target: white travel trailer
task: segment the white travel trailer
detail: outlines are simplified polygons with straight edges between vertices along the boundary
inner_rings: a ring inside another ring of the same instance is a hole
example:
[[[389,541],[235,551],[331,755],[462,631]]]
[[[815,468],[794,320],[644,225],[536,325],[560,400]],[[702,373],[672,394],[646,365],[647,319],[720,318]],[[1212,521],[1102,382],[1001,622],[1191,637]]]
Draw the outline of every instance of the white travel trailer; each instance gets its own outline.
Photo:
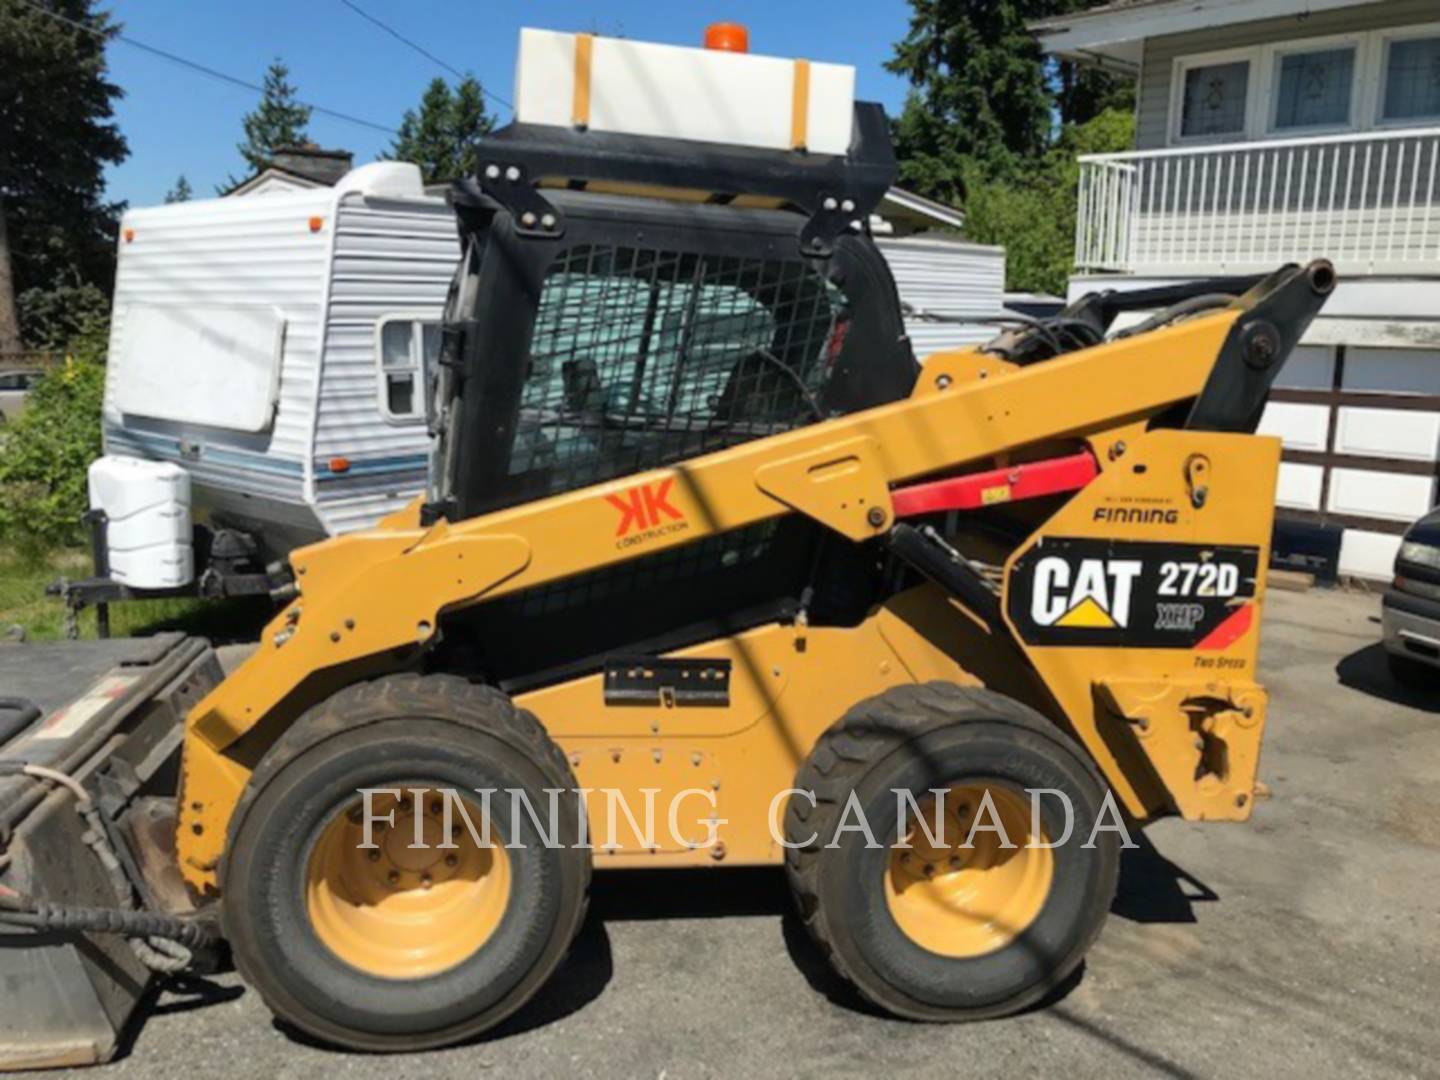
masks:
[[[141,590],[196,590],[213,595],[268,589],[262,567],[299,545],[367,526],[410,501],[424,486],[429,446],[422,389],[425,356],[437,350],[439,320],[459,255],[455,218],[444,199],[426,193],[414,165],[384,162],[355,168],[333,187],[183,203],[129,211],[122,227],[104,412],[105,455],[182,466],[190,476],[190,506],[202,530],[195,553],[120,551],[100,543],[91,601],[122,598]],[[888,235],[883,220],[876,230],[904,301],[932,315],[1001,311],[1004,251],[947,238],[942,234]],[[917,355],[992,337],[993,326],[929,321],[912,326]],[[102,493],[116,487],[109,472],[102,484],[92,478],[92,512],[108,510]],[[163,530],[136,529],[135,535],[173,535],[168,518]]]
[[[191,475],[193,505],[199,517],[254,534],[272,558],[303,542],[365,526],[412,497],[423,484],[428,446],[420,382],[421,351],[430,343],[458,257],[455,220],[443,200],[425,197],[414,165],[378,162],[352,171],[332,188],[248,198],[215,199],[130,211],[122,225],[104,413],[105,453],[181,464]]]

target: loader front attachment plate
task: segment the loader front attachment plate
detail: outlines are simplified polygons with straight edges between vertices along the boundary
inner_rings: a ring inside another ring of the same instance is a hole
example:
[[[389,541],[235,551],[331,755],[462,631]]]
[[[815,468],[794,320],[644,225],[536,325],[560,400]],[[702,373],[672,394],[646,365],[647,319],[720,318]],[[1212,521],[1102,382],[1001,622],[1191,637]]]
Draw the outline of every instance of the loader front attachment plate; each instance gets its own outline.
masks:
[[[1191,820],[1245,820],[1251,812],[1266,701],[1255,672],[1280,449],[1277,438],[1161,428],[1136,437],[1102,472],[1019,549],[1006,567],[1005,621],[1093,755],[1127,812],[1141,821],[1173,812]]]
[[[82,784],[102,815],[124,829],[126,813],[141,799],[167,789],[173,794],[185,713],[221,676],[214,654],[203,641],[168,633],[154,638],[0,646],[0,692],[9,704],[0,717],[0,890],[59,905],[112,908],[128,906],[115,877],[91,852],[84,839],[87,824],[76,811],[76,798],[67,788],[18,771],[26,764],[59,770]],[[114,935],[57,933],[5,925],[0,914],[0,985],[5,989],[0,1015],[0,1071],[95,1064],[115,1055],[127,1024],[151,985],[152,975],[124,938]]]

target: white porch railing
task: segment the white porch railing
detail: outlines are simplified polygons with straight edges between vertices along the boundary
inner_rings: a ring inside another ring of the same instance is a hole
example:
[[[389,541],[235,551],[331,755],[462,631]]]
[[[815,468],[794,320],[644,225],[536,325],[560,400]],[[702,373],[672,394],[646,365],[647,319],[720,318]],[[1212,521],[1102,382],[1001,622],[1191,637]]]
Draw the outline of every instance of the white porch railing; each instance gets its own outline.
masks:
[[[1075,263],[1080,271],[1157,272],[1240,272],[1269,269],[1283,262],[1328,257],[1347,273],[1440,272],[1440,127],[1323,137],[1081,156]]]

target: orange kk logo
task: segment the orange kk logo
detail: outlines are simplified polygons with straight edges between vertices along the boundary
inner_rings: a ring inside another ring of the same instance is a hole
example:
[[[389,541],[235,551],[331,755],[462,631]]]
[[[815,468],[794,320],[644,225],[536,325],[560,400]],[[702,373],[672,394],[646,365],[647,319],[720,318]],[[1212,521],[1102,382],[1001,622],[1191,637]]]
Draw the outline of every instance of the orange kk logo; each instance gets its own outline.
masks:
[[[626,492],[607,496],[607,501],[622,513],[615,535],[622,538],[632,532],[656,527],[664,521],[684,521],[684,514],[669,503],[669,495],[674,478],[667,478],[655,484],[638,486]]]

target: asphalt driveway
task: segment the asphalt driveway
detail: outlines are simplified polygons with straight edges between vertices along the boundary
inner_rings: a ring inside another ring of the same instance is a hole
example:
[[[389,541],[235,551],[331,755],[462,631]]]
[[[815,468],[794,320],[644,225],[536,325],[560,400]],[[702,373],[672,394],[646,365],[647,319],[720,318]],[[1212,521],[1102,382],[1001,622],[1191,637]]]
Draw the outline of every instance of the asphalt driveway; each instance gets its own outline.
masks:
[[[1016,1018],[966,1026],[918,1025],[871,1015],[832,979],[792,915],[779,872],[609,874],[598,878],[591,917],[573,955],[539,999],[486,1041],[454,1050],[403,1057],[354,1056],[305,1045],[279,1030],[258,998],[230,974],[161,998],[120,1061],[87,1074],[92,1077],[349,1077],[600,1076],[655,1077],[949,1074],[964,1076],[1434,1076],[1440,1069],[1440,678],[1432,701],[1404,694],[1389,683],[1378,645],[1378,597],[1334,592],[1270,595],[1262,657],[1273,705],[1261,776],[1273,791],[1248,826],[1192,826],[1167,820],[1149,830],[1147,847],[1127,859],[1113,916],[1087,964],[1056,1001]]]

